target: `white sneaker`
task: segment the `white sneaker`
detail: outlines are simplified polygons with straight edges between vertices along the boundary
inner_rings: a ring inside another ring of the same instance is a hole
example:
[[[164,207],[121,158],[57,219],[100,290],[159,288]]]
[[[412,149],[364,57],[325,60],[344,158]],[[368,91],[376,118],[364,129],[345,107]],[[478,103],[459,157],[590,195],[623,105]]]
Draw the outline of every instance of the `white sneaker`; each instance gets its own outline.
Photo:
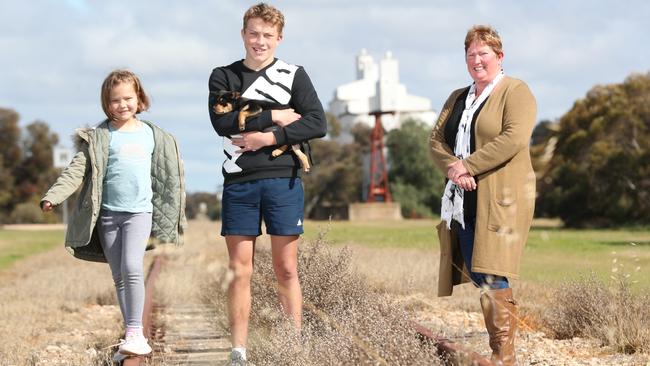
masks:
[[[144,336],[140,334],[141,335],[128,335],[123,343],[119,346],[118,353],[126,355],[146,355],[152,352],[152,349],[147,342],[147,340]]]

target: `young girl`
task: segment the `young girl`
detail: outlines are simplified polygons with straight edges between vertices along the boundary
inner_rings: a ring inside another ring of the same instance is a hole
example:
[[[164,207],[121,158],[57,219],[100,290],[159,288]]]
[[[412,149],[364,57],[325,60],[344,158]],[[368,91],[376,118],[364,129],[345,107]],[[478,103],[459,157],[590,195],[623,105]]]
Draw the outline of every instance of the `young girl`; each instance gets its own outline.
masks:
[[[95,127],[79,129],[75,135],[78,151],[69,165],[41,200],[41,209],[46,212],[66,199],[81,186],[79,197],[67,227],[65,243],[67,248],[76,258],[109,263],[126,331],[125,340],[121,341],[115,360],[121,360],[126,355],[148,355],[152,350],[142,332],[142,316],[144,304],[144,287],[143,256],[150,239],[157,243],[174,243],[181,246],[183,230],[186,226],[183,167],[177,144],[173,136],[150,122],[138,119],[137,114],[148,109],[150,103],[138,77],[128,70],[117,70],[110,73],[103,82],[101,93],[102,108],[108,118]]]

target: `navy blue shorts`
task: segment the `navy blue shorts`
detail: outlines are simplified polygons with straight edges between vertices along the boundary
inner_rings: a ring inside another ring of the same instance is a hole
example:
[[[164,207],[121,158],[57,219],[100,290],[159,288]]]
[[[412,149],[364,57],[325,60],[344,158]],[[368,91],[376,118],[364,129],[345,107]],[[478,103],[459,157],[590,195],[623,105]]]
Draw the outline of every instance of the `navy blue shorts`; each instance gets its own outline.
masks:
[[[301,179],[297,178],[276,178],[262,179],[241,183],[225,185],[222,197],[222,223],[221,236],[231,235],[258,236],[262,234],[261,223],[264,219],[267,234],[284,236],[299,235],[303,233],[304,209],[304,194]]]

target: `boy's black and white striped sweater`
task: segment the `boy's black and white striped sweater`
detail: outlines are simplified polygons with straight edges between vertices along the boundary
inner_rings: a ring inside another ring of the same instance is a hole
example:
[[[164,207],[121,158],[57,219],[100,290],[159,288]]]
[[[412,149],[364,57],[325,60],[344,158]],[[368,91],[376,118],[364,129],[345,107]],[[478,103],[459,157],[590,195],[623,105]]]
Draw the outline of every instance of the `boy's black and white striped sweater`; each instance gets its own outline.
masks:
[[[321,102],[305,70],[300,66],[288,64],[275,58],[270,65],[259,71],[252,70],[243,65],[243,60],[237,61],[228,66],[218,67],[213,70],[209,80],[209,110],[212,126],[219,135],[224,137],[223,143],[226,159],[223,165],[224,185],[266,178],[291,177],[300,175],[300,163],[294,154],[286,153],[274,158],[270,154],[277,146],[299,144],[311,139],[325,136],[327,129],[326,119]],[[271,101],[288,106],[301,115],[300,119],[284,127],[273,124],[270,110],[266,110],[258,115],[247,120],[245,131],[273,131],[278,145],[265,147],[256,151],[248,151],[244,153],[235,153],[241,148],[232,144],[230,137],[240,133],[237,120],[238,110],[218,115],[211,109],[221,91],[240,91],[243,98]]]

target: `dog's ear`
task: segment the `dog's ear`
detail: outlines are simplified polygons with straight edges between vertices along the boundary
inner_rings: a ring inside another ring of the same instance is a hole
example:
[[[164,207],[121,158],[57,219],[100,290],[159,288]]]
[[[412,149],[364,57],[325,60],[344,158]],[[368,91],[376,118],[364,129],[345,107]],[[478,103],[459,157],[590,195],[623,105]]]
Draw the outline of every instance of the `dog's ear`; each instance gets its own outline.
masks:
[[[217,94],[218,98],[227,97],[233,92],[226,90],[220,90]]]

